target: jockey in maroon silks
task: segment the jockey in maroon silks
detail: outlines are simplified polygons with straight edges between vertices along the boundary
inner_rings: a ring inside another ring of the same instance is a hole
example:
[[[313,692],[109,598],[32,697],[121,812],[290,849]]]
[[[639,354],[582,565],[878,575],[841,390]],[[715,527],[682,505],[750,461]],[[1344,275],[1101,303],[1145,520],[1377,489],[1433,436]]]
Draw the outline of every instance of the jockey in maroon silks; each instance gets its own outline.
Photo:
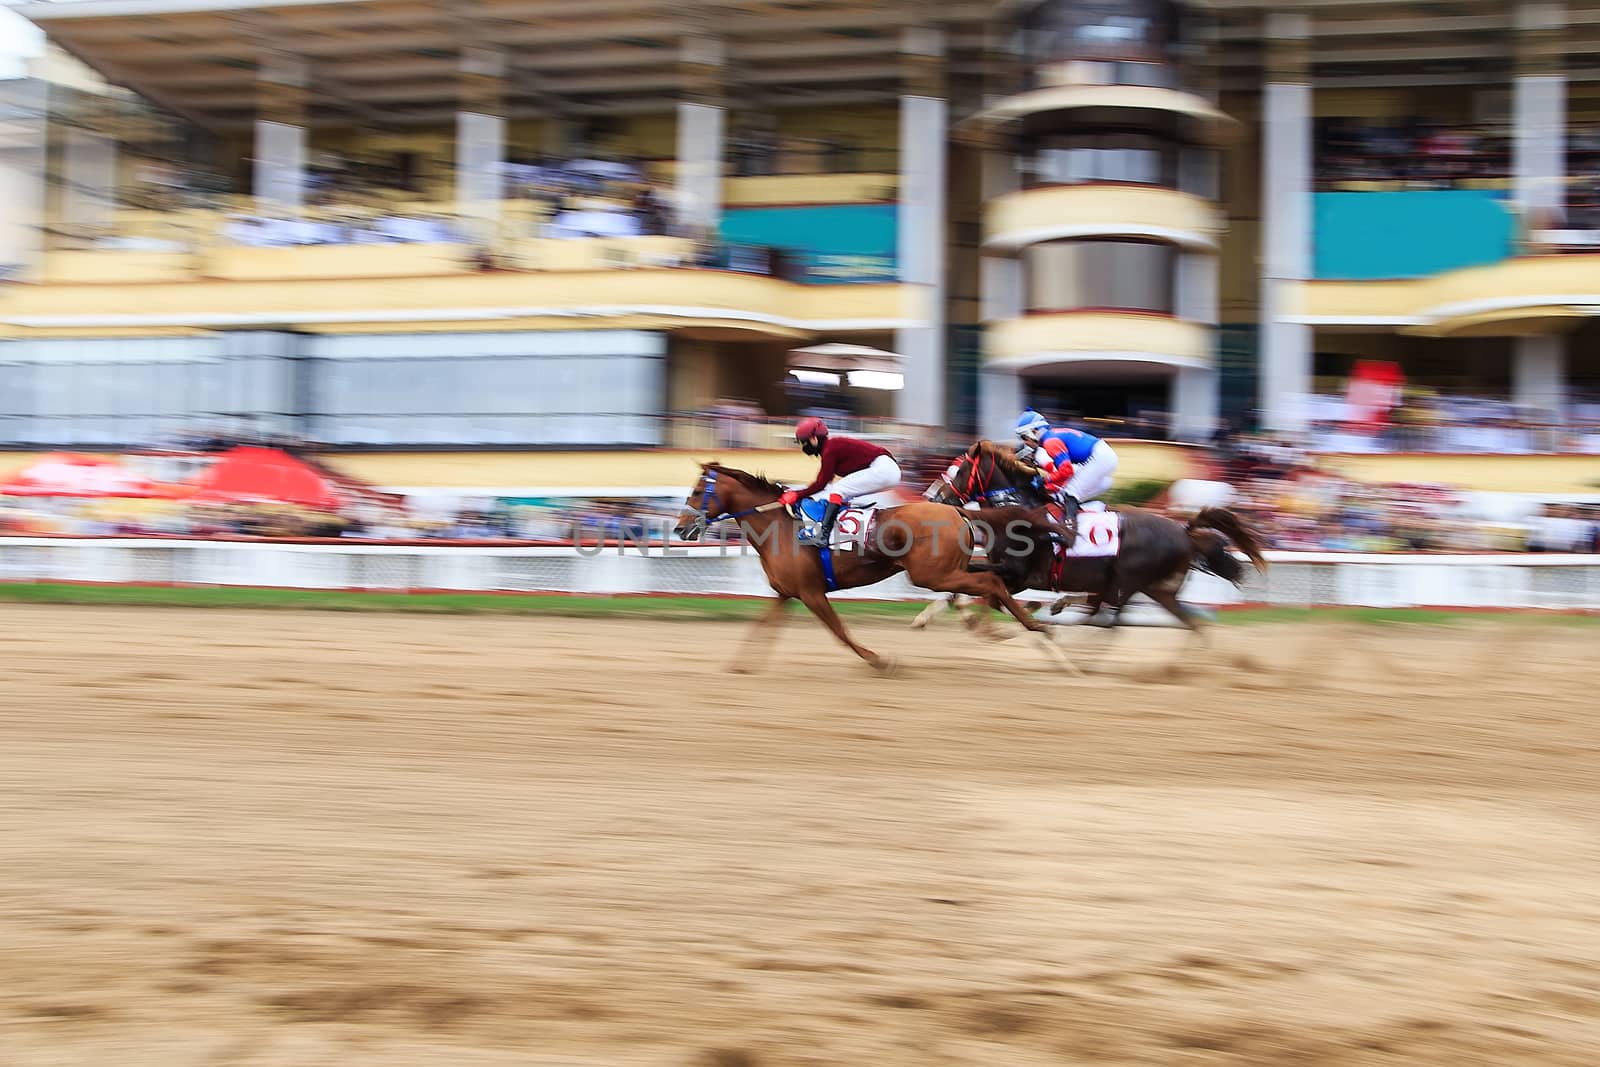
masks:
[[[813,530],[805,530],[800,537],[803,543],[826,546],[832,526],[843,506],[853,498],[890,489],[901,482],[901,471],[893,456],[887,449],[867,441],[841,436],[832,436],[821,418],[807,417],[798,422],[794,435],[807,455],[821,456],[821,468],[814,482],[802,489],[786,491],[780,499],[787,506],[793,506],[803,497],[827,500],[821,523]]]

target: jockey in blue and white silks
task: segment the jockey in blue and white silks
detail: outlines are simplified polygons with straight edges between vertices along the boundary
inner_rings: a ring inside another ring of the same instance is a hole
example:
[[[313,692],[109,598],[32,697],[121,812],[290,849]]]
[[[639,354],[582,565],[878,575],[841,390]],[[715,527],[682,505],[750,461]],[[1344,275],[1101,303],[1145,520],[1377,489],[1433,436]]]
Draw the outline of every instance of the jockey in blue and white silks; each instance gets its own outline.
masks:
[[[1114,450],[1104,440],[1077,428],[1052,428],[1048,421],[1035,410],[1028,409],[1019,416],[1015,429],[1018,436],[1032,452],[1032,460],[1045,477],[1045,488],[1063,504],[1065,520],[1074,521],[1082,502],[1095,499],[1111,487],[1119,460]]]

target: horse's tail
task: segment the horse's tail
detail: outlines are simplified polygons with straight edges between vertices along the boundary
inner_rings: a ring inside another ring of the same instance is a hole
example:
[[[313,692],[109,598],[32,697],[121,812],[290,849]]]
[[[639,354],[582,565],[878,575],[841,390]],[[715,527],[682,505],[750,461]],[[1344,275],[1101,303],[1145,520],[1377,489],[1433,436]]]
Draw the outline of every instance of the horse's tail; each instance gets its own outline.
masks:
[[[1203,571],[1216,575],[1238,586],[1244,578],[1244,568],[1228,548],[1229,541],[1245,554],[1259,573],[1265,573],[1268,565],[1257,537],[1233,512],[1222,508],[1204,508],[1188,523],[1188,533],[1197,551],[1196,566]]]

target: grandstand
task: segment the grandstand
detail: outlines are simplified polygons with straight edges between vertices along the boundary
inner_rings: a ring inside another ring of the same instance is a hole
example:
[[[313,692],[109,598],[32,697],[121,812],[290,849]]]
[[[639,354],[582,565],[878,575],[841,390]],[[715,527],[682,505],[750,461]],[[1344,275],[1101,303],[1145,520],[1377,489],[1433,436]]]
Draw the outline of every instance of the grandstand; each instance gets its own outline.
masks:
[[[460,0],[85,0],[21,6],[53,49],[36,77],[6,85],[0,256],[13,282],[0,291],[0,445],[15,450],[148,448],[197,431],[306,443],[351,454],[495,452],[772,446],[799,410],[835,411],[865,431],[903,439],[1002,430],[1024,403],[1082,418],[1114,435],[1207,440],[1222,422],[1318,435],[1330,450],[1586,451],[1600,385],[1600,81],[1600,8],[1544,2],[1374,5],[1360,0],[1254,3],[775,0]],[[1339,403],[1362,360],[1397,364],[1428,422],[1349,449]],[[902,389],[807,386],[786,372],[789,349],[831,340],[902,353]],[[550,459],[533,457],[527,483],[557,485]]]

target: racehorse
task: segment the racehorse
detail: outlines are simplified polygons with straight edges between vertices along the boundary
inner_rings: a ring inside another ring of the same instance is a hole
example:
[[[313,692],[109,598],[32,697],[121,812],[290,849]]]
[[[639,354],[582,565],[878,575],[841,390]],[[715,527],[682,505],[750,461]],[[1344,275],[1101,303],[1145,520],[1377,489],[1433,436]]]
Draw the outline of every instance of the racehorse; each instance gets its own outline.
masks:
[[[831,549],[826,568],[821,551],[798,543],[799,524],[778,499],[786,488],[765,478],[716,463],[706,463],[686,502],[675,528],[680,539],[697,542],[712,523],[738,519],[747,540],[754,547],[777,598],[747,636],[734,661],[736,671],[752,670],[751,644],[762,644],[758,638],[779,622],[790,599],[799,599],[837,638],[875,669],[889,671],[894,662],[858,644],[849,634],[827,597],[831,590],[869,586],[903,570],[913,583],[935,591],[968,594],[1005,610],[1042,639],[1060,664],[1068,665],[1065,656],[1051,641],[1050,627],[1035,620],[1013,597],[999,576],[970,570],[974,519],[996,525],[1017,521],[1017,509],[970,512],[939,503],[913,502],[880,512],[867,537],[853,550]]]
[[[1031,553],[1005,553],[999,560],[977,565],[1004,578],[1009,591],[1033,588],[1089,594],[1092,625],[1114,627],[1119,611],[1133,595],[1143,593],[1162,606],[1192,632],[1199,632],[1199,618],[1176,598],[1191,569],[1199,569],[1240,585],[1245,569],[1228,549],[1231,540],[1261,573],[1268,567],[1257,538],[1236,515],[1222,508],[1204,508],[1186,525],[1140,508],[1113,509],[1121,518],[1120,542],[1116,556],[1093,558],[1057,557],[1051,543],[1060,527],[1045,524],[1034,531],[1035,547]],[[962,504],[972,500],[1000,500],[1010,492],[1025,505],[1040,495],[1034,484],[1038,471],[1002,446],[982,440],[974,444],[924,495],[932,501]],[[937,610],[931,606],[913,625],[923,624]]]

